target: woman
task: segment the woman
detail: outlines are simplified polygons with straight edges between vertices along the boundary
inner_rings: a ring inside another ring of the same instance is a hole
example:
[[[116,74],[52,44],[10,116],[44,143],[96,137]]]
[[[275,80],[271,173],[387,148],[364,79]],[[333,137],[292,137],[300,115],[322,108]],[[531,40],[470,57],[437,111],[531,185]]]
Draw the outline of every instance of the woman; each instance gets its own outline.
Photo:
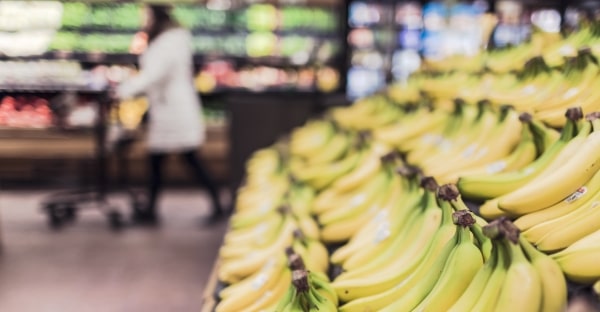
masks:
[[[211,178],[196,156],[196,152],[205,139],[205,128],[201,119],[201,104],[193,83],[193,72],[191,38],[190,32],[180,27],[170,14],[170,5],[147,5],[145,9],[145,29],[148,39],[148,47],[140,57],[140,74],[118,86],[116,94],[118,98],[124,99],[146,94],[150,105],[149,111],[148,144],[151,179],[149,185],[149,199],[148,206],[145,210],[134,209],[134,220],[143,223],[154,223],[158,220],[157,207],[157,198],[162,185],[163,167],[167,154],[177,154],[189,167],[199,181],[207,187],[212,200],[212,208],[211,221],[218,219],[223,213],[219,200],[217,189]]]

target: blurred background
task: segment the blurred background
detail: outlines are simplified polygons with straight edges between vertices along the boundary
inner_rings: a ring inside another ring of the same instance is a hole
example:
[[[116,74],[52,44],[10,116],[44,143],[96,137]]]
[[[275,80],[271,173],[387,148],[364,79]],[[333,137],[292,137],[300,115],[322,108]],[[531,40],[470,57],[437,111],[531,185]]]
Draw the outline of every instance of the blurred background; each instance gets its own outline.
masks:
[[[127,228],[127,217],[132,206],[139,204],[140,190],[146,180],[144,116],[149,105],[145,97],[113,104],[105,91],[137,73],[138,57],[147,44],[140,22],[140,1],[0,1],[0,243],[0,311],[197,311],[226,225],[203,227],[196,219],[210,210],[206,193],[198,189],[179,162],[170,162],[166,172],[168,188],[161,201],[165,221],[157,228]],[[334,105],[344,105],[375,92],[396,81],[404,81],[424,63],[449,57],[474,56],[487,49],[500,49],[529,41],[533,33],[554,35],[577,28],[583,18],[596,15],[599,1],[536,0],[512,1],[286,0],[219,0],[191,1],[173,1],[175,18],[193,33],[195,87],[204,104],[203,117],[207,126],[207,140],[198,152],[221,187],[223,201],[228,202],[243,179],[245,161],[254,150],[268,145],[309,118]]]

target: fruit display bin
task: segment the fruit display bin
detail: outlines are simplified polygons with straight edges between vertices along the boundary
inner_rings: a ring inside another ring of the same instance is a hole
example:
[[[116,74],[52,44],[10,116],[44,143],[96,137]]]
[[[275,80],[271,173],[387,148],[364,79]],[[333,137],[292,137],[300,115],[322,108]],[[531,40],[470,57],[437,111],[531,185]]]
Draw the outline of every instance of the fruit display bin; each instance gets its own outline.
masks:
[[[576,54],[550,66],[541,57],[526,58],[517,71],[504,72],[491,65],[517,52],[531,52],[527,46],[475,56],[484,73],[467,68],[429,66],[403,83],[392,84],[380,92],[357,100],[350,106],[332,107],[255,152],[246,160],[244,184],[237,190],[235,209],[219,253],[218,284],[208,292],[216,292],[216,311],[237,311],[251,304],[254,309],[278,310],[283,306],[303,309],[335,305],[341,311],[562,311],[579,307],[591,312],[599,306],[600,274],[597,263],[600,240],[600,166],[600,107],[597,100],[600,72],[595,51],[585,47],[596,43],[600,34],[595,27],[581,29],[550,48],[548,53],[578,37]],[[303,258],[306,270],[297,270],[291,259]],[[332,282],[320,284],[319,273]],[[538,89],[525,101],[520,97]],[[307,270],[316,274],[306,281]]]

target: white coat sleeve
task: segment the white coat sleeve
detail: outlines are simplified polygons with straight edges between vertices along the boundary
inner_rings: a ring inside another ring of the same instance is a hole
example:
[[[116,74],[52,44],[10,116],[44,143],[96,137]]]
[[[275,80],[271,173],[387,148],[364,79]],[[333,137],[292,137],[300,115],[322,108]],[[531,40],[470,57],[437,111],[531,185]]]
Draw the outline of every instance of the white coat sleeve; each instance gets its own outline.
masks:
[[[171,58],[168,54],[169,48],[165,48],[165,40],[154,42],[157,44],[149,48],[146,53],[144,66],[140,71],[137,76],[133,77],[119,85],[116,91],[116,94],[119,98],[124,99],[135,97],[144,93],[167,78],[169,73]]]

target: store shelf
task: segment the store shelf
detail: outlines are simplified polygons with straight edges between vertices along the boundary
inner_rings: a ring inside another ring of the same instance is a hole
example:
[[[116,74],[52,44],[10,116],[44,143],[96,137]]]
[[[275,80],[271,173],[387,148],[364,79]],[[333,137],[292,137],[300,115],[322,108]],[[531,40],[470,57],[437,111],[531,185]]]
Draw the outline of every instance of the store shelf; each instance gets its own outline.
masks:
[[[89,94],[101,94],[106,92],[106,90],[100,89],[96,89],[88,88],[84,86],[68,85],[0,85],[0,93],[52,93],[69,92],[73,92]]]

